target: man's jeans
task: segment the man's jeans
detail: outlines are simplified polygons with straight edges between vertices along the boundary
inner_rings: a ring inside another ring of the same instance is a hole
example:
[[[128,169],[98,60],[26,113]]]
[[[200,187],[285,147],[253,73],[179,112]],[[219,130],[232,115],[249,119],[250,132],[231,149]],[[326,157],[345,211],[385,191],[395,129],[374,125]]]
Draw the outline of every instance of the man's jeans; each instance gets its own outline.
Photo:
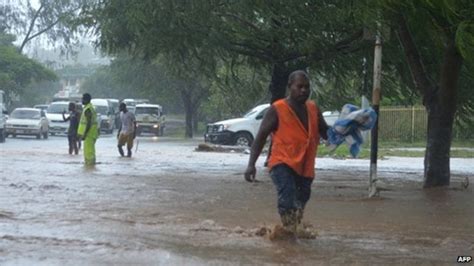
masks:
[[[270,173],[277,190],[278,196],[278,211],[281,216],[291,213],[297,210],[303,210],[310,197],[311,191],[311,185],[314,179],[307,178],[300,176],[293,170],[285,164],[278,164],[272,168]]]

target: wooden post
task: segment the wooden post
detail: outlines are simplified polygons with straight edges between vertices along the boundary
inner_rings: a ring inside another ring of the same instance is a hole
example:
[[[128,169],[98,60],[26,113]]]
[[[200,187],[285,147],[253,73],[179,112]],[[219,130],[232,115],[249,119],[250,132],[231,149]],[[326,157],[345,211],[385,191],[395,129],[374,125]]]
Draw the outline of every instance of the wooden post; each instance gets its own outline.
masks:
[[[372,103],[372,107],[377,115],[377,120],[371,132],[371,157],[370,166],[369,189],[369,198],[372,197],[377,196],[379,191],[378,191],[376,183],[377,181],[377,163],[378,141],[378,132],[379,110],[381,87],[382,65],[382,42],[381,37],[377,33],[375,42],[374,61],[374,67]]]
[[[412,121],[411,126],[411,141],[413,144],[415,137],[415,106],[412,106],[412,116],[411,123]]]

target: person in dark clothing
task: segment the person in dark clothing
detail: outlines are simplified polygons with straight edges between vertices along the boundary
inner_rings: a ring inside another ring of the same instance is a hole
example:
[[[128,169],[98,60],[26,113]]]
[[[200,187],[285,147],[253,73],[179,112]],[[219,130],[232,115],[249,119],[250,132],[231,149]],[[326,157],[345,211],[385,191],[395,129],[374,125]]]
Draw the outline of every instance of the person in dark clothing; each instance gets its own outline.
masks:
[[[76,111],[76,107],[75,103],[71,102],[70,101],[68,108],[69,112],[69,116],[65,118],[65,112],[62,113],[63,119],[65,121],[69,121],[68,136],[69,150],[69,154],[73,154],[77,155],[79,150],[78,145],[77,131],[79,123],[80,116],[79,112]]]

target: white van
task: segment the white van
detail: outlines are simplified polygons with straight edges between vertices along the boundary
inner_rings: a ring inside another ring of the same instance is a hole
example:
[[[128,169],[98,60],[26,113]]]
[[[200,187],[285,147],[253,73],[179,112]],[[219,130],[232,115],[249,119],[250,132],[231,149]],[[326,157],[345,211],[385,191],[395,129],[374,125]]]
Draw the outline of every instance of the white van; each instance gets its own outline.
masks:
[[[163,111],[161,106],[156,104],[137,104],[135,107],[135,111],[134,113],[136,118],[137,126],[137,135],[141,135],[143,133],[151,133],[158,136],[162,136],[164,132],[165,126],[165,116],[163,115]]]

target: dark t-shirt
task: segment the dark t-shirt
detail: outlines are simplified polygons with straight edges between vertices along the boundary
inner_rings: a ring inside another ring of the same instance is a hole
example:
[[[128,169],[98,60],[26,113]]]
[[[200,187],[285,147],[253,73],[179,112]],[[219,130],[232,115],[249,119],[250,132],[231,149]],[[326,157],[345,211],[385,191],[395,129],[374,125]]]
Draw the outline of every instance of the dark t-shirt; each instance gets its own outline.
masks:
[[[79,123],[80,115],[78,112],[74,111],[70,113],[69,119],[70,125],[69,124],[68,134],[69,136],[73,136],[77,135],[77,131]]]

